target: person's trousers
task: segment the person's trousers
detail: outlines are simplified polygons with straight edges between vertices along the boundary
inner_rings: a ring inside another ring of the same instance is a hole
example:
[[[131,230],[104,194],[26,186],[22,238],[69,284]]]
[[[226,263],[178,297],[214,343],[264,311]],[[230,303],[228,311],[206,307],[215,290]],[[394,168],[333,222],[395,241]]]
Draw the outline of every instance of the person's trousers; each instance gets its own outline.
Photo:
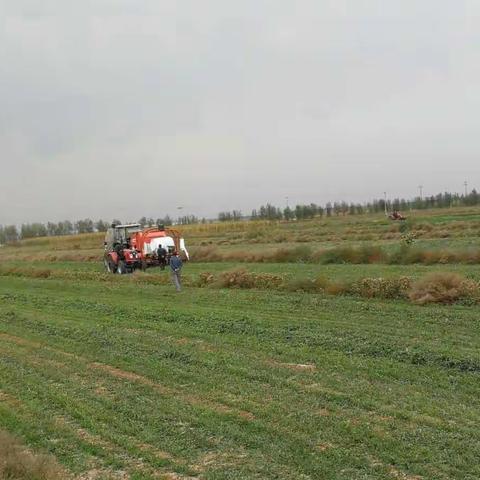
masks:
[[[171,273],[173,283],[174,283],[176,290],[179,291],[181,290],[181,276],[180,271],[176,272],[172,271],[172,275]]]

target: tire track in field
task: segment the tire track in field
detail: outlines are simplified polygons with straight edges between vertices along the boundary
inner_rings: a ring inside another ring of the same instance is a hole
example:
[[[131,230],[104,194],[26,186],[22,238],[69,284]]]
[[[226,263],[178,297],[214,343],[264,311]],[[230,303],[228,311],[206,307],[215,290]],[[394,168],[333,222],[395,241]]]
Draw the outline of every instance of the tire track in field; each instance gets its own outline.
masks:
[[[77,439],[82,443],[87,444],[100,449],[112,456],[124,466],[119,469],[114,470],[108,466],[103,458],[93,454],[87,470],[75,478],[75,480],[94,480],[98,479],[125,480],[130,479],[134,473],[142,473],[157,478],[181,480],[199,480],[195,477],[173,471],[175,467],[187,468],[194,473],[197,469],[197,462],[190,465],[183,459],[179,458],[148,443],[139,443],[137,438],[123,436],[138,453],[138,456],[131,455],[129,448],[116,441],[97,433],[93,433],[81,425],[66,412],[50,416],[47,421],[57,432]],[[35,413],[24,403],[14,396],[0,389],[0,405],[5,404],[9,410],[20,415],[25,421],[36,422]],[[28,353],[30,348],[40,348],[60,355],[67,353],[68,357],[82,358],[57,349],[49,348],[37,342],[7,334],[0,334],[0,340],[7,339],[16,345],[21,346],[21,351]],[[38,367],[51,363],[51,359],[37,356],[33,357],[23,356],[24,363]],[[147,457],[166,462],[165,467],[151,466]],[[54,362],[57,367],[61,366],[60,362]]]
[[[322,330],[321,335],[308,329],[306,331],[300,332],[295,329],[293,331],[277,332],[278,340],[282,340],[285,334],[291,335],[294,343],[308,344],[312,348],[324,348],[342,353],[354,354],[374,359],[381,358],[387,358],[407,364],[420,365],[464,372],[480,373],[480,360],[473,358],[466,352],[460,356],[453,356],[445,355],[435,349],[415,349],[409,343],[395,344],[398,336],[398,329],[380,337],[376,335],[369,335],[365,332],[354,332],[354,338],[340,337],[334,332],[329,330]],[[76,309],[89,309],[100,312],[105,315],[119,315],[127,317],[132,313],[131,309],[123,307],[119,308],[106,303],[82,301],[69,303],[70,306]],[[53,306],[60,303],[54,298],[37,298],[34,305],[44,306]],[[23,304],[32,300],[25,295],[3,295],[9,299]],[[237,322],[231,322],[226,324],[220,323],[223,328],[238,328]],[[143,313],[149,318],[158,318],[158,312],[153,313],[148,311]],[[260,329],[259,333],[260,337],[265,335],[264,329]],[[176,321],[182,324],[182,318],[178,317]],[[215,311],[223,311],[216,305]],[[171,314],[168,308],[163,314]],[[283,317],[274,315],[277,319],[282,320]],[[250,324],[250,320],[247,315],[247,323]],[[382,328],[389,329],[383,323]],[[367,333],[370,327],[365,326]],[[183,316],[189,315],[183,311]],[[325,317],[321,320],[325,324]],[[333,320],[326,322],[331,324]],[[302,318],[307,319],[304,315]]]
[[[232,415],[244,421],[253,421],[255,418],[254,413],[243,410],[239,410],[220,402],[203,398],[193,394],[187,393],[172,387],[162,385],[145,376],[107,364],[100,362],[91,362],[87,358],[58,349],[54,348],[42,343],[28,340],[24,338],[5,333],[0,333],[0,338],[17,344],[37,349],[44,349],[69,358],[73,358],[81,363],[84,363],[88,368],[101,371],[116,378],[147,386],[154,390],[162,395],[176,397],[189,404],[212,410],[220,414]]]
[[[72,419],[63,415],[54,417],[54,423],[61,428],[66,429],[72,432],[81,440],[93,446],[102,448],[102,449],[120,460],[125,466],[125,470],[121,470],[113,471],[109,468],[93,469],[83,474],[80,479],[84,478],[87,479],[101,477],[105,475],[113,475],[113,478],[126,479],[130,479],[130,473],[136,473],[140,472],[162,478],[174,478],[184,480],[197,480],[193,477],[179,474],[171,471],[171,468],[177,465],[186,465],[182,459],[175,458],[170,453],[162,451],[149,444],[131,444],[140,452],[144,452],[158,459],[170,463],[165,468],[153,467],[149,466],[141,456],[135,457],[128,453],[126,449],[121,445],[113,442],[99,435],[92,433],[80,425]]]

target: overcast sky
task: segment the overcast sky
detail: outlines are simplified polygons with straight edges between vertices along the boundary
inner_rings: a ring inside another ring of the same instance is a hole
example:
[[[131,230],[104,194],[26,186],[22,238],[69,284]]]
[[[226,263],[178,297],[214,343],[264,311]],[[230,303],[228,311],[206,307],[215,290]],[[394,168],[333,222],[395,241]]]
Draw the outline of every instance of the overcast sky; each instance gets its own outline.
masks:
[[[361,201],[384,195],[413,197],[422,183],[426,194],[443,190],[462,191],[465,179],[471,187],[480,187],[480,0],[161,0],[0,0],[0,223],[90,218],[133,220],[143,216],[177,215],[179,205],[185,213],[209,216],[234,208],[247,212],[265,202],[284,205],[288,195],[290,204],[343,200]]]

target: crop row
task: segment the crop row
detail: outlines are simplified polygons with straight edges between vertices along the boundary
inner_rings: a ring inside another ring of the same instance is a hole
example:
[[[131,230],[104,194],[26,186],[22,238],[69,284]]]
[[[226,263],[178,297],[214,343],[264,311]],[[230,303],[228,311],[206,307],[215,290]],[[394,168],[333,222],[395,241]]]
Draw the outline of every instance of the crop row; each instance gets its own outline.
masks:
[[[198,275],[184,275],[184,285],[192,287],[255,289],[356,296],[367,298],[398,299],[405,299],[417,304],[438,303],[450,304],[458,302],[466,304],[480,304],[480,282],[466,278],[458,274],[446,272],[431,273],[415,281],[406,276],[394,278],[374,278],[368,277],[355,280],[336,280],[323,277],[309,278],[290,278],[283,275],[251,272],[241,267],[233,270],[217,273],[203,272]],[[141,284],[166,285],[170,282],[169,276],[160,274],[144,274],[140,272],[127,276],[112,275],[100,272],[74,271],[43,269],[31,269],[19,267],[1,268],[0,275],[46,279],[50,278],[72,281],[96,281],[113,284],[121,284],[121,282],[132,282]]]

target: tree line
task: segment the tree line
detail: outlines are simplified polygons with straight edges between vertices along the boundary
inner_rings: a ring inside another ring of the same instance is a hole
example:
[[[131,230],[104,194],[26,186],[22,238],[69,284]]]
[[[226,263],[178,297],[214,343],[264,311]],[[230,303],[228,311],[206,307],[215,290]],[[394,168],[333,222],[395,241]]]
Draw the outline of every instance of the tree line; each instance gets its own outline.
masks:
[[[435,195],[410,199],[396,198],[392,200],[376,199],[365,203],[329,202],[323,206],[314,203],[297,205],[292,208],[288,206],[280,208],[268,203],[252,210],[250,215],[244,216],[237,210],[230,212],[222,212],[218,214],[218,221],[259,220],[299,220],[310,219],[315,217],[347,215],[360,215],[370,213],[380,213],[384,212],[417,210],[437,208],[449,208],[459,206],[475,206],[480,205],[480,195],[475,189],[466,195],[454,194],[447,192]]]
[[[392,200],[378,199],[365,203],[329,202],[323,207],[314,203],[297,205],[293,207],[280,208],[269,203],[251,211],[251,215],[243,215],[240,210],[224,211],[219,213],[217,219],[221,222],[247,220],[302,220],[325,216],[328,217],[342,215],[360,215],[368,213],[377,213],[396,210],[404,212],[411,210],[418,210],[436,208],[448,208],[456,206],[475,206],[480,205],[480,195],[475,189],[466,195],[454,194],[447,192],[425,197],[417,197],[411,200],[396,198]],[[0,244],[10,243],[22,239],[100,232],[105,232],[111,224],[121,224],[121,220],[115,219],[111,222],[100,220],[94,221],[88,218],[73,222],[66,220],[58,222],[36,223],[25,223],[19,228],[15,225],[0,225]],[[167,226],[174,225],[185,225],[209,222],[204,218],[200,219],[194,215],[186,215],[179,217],[175,220],[167,214],[165,217],[156,219],[143,217],[137,221],[143,227],[161,225]]]
[[[41,223],[37,222],[31,223],[24,223],[19,228],[15,225],[0,225],[0,245],[17,241],[21,239],[25,239],[52,236],[59,236],[100,232],[106,232],[111,225],[119,225],[123,223],[117,218],[110,222],[103,220],[94,221],[88,218],[73,222],[68,220],[61,221],[57,223],[53,222]],[[169,226],[175,224],[185,225],[190,224],[199,223],[200,221],[195,215],[186,215],[178,218],[174,221],[168,214],[165,217],[156,219],[144,217],[140,218],[136,223],[140,224],[142,228],[159,225]],[[206,222],[203,218],[201,221]]]

